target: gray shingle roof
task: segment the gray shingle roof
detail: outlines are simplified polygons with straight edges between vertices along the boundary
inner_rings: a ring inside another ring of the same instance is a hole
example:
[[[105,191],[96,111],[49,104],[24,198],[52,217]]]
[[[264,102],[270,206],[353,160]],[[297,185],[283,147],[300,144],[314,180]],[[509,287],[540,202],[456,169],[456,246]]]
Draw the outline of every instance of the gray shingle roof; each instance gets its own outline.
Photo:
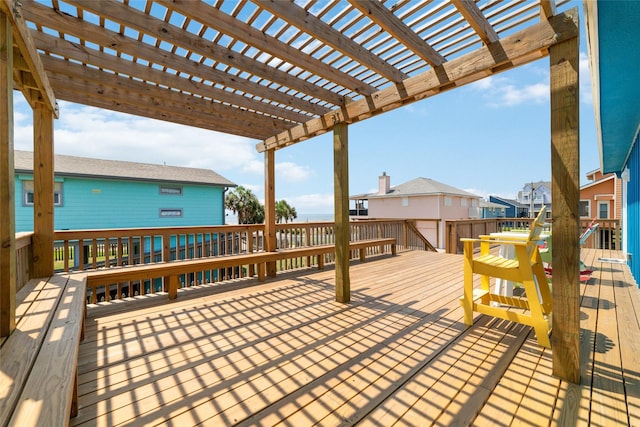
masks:
[[[124,161],[107,160],[61,155],[55,155],[54,173],[59,176],[75,176],[108,179],[120,179],[142,181],[153,181],[215,185],[234,187],[237,185],[211,170],[205,169],[150,164]],[[33,153],[28,151],[14,150],[14,168],[17,173],[33,173]]]
[[[440,194],[467,197],[481,197],[471,193],[432,179],[419,177],[399,185],[391,187],[389,192],[383,195],[378,193],[374,193],[366,195],[369,198],[392,197],[427,195],[436,195]]]

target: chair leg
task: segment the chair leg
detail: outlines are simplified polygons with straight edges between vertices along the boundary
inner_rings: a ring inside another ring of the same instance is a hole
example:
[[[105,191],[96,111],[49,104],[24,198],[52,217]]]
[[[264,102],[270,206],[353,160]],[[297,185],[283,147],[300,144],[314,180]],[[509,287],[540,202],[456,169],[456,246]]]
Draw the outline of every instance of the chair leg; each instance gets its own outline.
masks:
[[[549,337],[549,324],[547,319],[544,314],[544,309],[537,292],[538,288],[532,271],[525,275],[529,276],[523,282],[528,301],[531,324],[536,334],[539,345],[547,348],[551,348],[551,345]],[[543,291],[543,299],[545,297]]]
[[[542,308],[543,313],[548,314],[552,312],[552,298],[548,281],[544,272],[543,264],[536,264],[533,268],[536,279],[538,283],[538,288],[540,293]]]
[[[473,274],[467,260],[465,260],[464,271],[464,293],[463,298],[461,301],[464,311],[464,320],[465,324],[470,326],[473,325]]]

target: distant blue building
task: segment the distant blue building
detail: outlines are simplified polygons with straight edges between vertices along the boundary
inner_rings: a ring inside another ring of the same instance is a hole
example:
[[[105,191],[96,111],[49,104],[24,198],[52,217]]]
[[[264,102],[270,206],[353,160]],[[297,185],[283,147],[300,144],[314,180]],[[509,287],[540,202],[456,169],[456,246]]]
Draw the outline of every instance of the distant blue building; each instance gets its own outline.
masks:
[[[54,161],[55,177],[54,192],[54,226],[55,230],[72,229],[91,229],[223,225],[225,220],[224,203],[226,189],[237,186],[212,170],[86,158],[61,155],[56,155]],[[15,177],[16,232],[33,231],[33,205],[34,199],[33,152],[15,150],[14,154],[15,164]]]
[[[480,200],[479,206],[482,210],[482,218],[505,218],[506,214],[507,206],[502,204],[494,203],[484,200]]]
[[[489,202],[504,206],[505,206],[505,218],[513,218],[528,217],[529,207],[515,200],[502,198],[495,196],[489,196]]]

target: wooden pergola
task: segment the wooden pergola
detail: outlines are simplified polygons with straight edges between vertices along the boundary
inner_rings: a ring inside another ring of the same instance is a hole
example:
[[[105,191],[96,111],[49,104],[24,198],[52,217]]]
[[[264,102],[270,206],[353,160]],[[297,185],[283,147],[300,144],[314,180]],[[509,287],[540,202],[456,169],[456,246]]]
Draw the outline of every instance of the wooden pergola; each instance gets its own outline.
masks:
[[[564,2],[542,0],[538,2],[453,0],[437,2],[423,0],[349,1],[187,0],[0,0],[0,211],[0,333],[7,336],[15,326],[15,247],[12,90],[19,89],[34,111],[34,269],[38,276],[53,274],[53,119],[58,117],[57,99],[258,139],[257,150],[265,153],[266,250],[275,250],[275,151],[333,130],[336,239],[336,300],[349,302],[348,125],[545,57],[550,56],[551,145],[554,245],[554,310],[552,339],[555,376],[579,383],[579,169],[578,10],[558,11]]]

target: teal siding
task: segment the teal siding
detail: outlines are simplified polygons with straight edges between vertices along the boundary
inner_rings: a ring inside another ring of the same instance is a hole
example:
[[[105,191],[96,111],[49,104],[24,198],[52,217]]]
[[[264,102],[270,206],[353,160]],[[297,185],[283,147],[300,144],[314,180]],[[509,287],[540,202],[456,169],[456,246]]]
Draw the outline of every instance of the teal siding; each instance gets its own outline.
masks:
[[[632,274],[638,284],[640,284],[640,142],[637,138],[627,164],[630,174],[630,180],[627,184],[627,230],[625,230],[625,237],[627,240],[627,249],[631,257],[629,264]]]
[[[54,226],[55,230],[68,229],[92,229],[213,225],[223,225],[224,217],[223,200],[225,188],[202,185],[182,185],[183,195],[164,195],[159,193],[161,183],[91,179],[85,178],[65,177],[63,187],[63,205],[54,208]],[[33,231],[33,206],[22,206],[22,179],[32,179],[32,176],[20,176],[16,180],[16,231]],[[182,209],[183,217],[160,217],[160,209]]]

